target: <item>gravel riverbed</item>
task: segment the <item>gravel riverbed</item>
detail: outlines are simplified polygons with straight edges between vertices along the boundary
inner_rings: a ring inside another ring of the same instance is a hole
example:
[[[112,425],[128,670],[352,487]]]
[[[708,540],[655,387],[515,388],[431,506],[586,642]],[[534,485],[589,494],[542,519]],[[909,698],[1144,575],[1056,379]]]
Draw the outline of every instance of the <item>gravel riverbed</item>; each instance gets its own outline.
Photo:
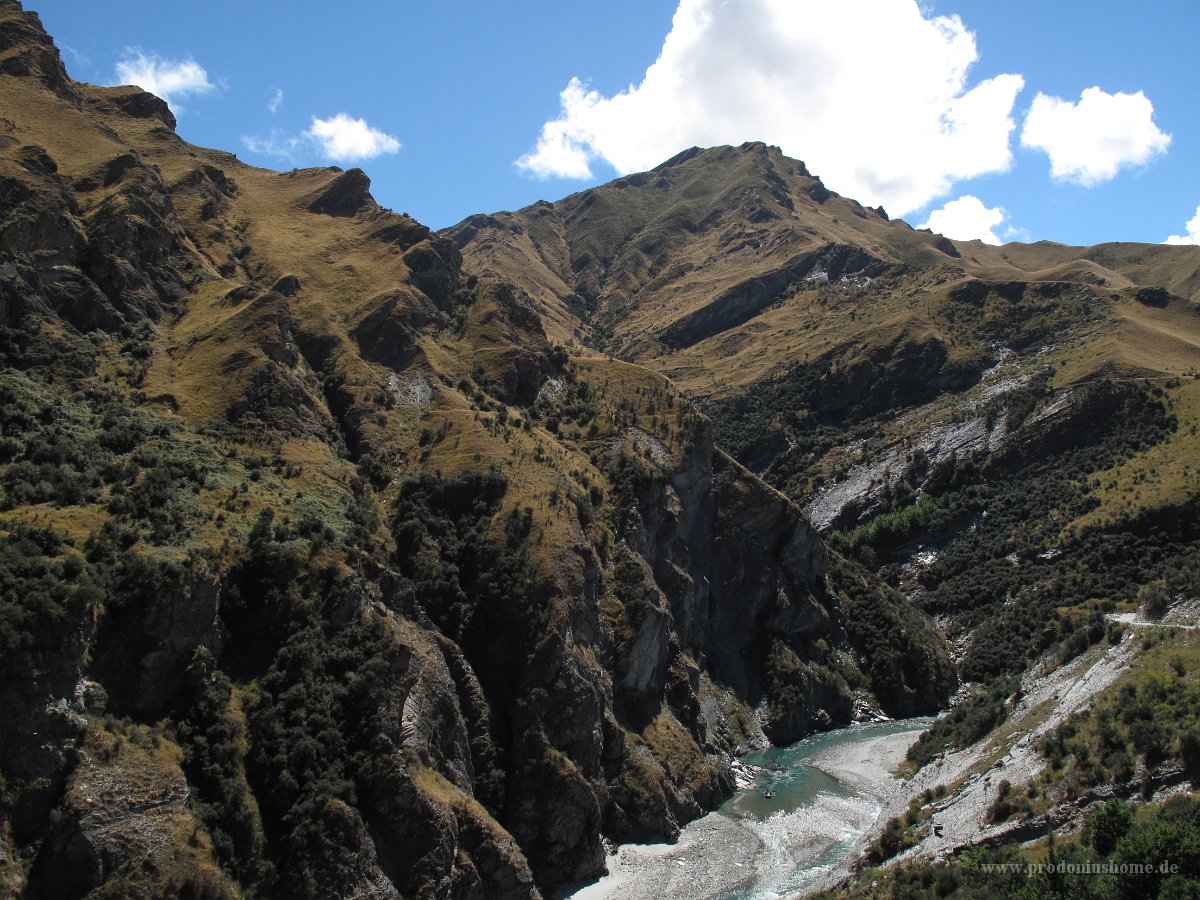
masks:
[[[608,858],[609,875],[566,896],[581,900],[619,897],[634,900],[706,900],[710,898],[765,898],[795,895],[836,881],[847,873],[854,854],[873,831],[881,814],[907,787],[892,774],[921,730],[929,725],[928,719],[856,727],[818,735],[791,747],[773,749],[746,759],[763,770],[754,789],[740,792],[721,808],[686,826],[676,844],[625,845]],[[768,788],[774,793],[769,799],[762,794]]]

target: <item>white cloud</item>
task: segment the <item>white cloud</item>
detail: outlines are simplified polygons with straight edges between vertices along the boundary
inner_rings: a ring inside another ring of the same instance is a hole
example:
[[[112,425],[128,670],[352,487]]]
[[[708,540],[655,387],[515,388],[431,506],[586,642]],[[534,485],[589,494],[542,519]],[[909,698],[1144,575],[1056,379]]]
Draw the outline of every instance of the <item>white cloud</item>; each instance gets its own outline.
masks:
[[[1172,235],[1167,238],[1165,243],[1175,245],[1200,245],[1200,206],[1198,206],[1195,215],[1186,225],[1186,235]]]
[[[60,45],[61,49],[70,55],[78,66],[82,68],[90,68],[91,64],[91,58],[87,55],[79,51],[72,46],[64,42],[55,41]]]
[[[1050,157],[1052,178],[1089,187],[1114,178],[1123,166],[1145,164],[1168,148],[1172,136],[1161,131],[1153,121],[1153,105],[1143,92],[1110,94],[1097,87],[1084,89],[1077,103],[1038,93],[1026,118],[1021,137],[1021,145],[1045,151]]]
[[[117,62],[115,69],[116,83],[135,85],[162,98],[174,107],[180,99],[192,95],[203,95],[215,90],[215,86],[210,82],[206,70],[193,60],[168,60],[154,54],[146,54],[140,50],[132,49],[126,51],[126,56]]]
[[[266,136],[242,135],[241,140],[244,147],[252,153],[294,161],[299,151],[303,149],[306,143],[303,137],[294,135],[287,135],[279,129],[274,129]]]
[[[243,135],[241,139],[243,146],[253,153],[293,161],[314,153],[327,160],[338,162],[352,162],[398,152],[402,146],[396,138],[370,126],[364,119],[356,119],[342,112],[327,119],[313,117],[310,128],[299,134],[289,135],[275,128],[266,136]]]
[[[979,240],[985,243],[996,245],[1003,243],[994,230],[1007,218],[1003,207],[988,208],[977,196],[967,194],[947,203],[941,208],[931,212],[926,222],[921,226],[956,240]]]
[[[517,167],[534,176],[590,177],[592,162],[602,159],[622,173],[648,168],[691,145],[709,146],[759,140],[779,145],[786,154],[802,159],[833,189],[901,216],[947,193],[956,180],[1007,169],[1011,164],[1012,108],[1024,81],[1019,75],[1000,75],[969,87],[966,73],[978,56],[974,38],[957,16],[928,17],[914,0],[680,0],[669,35],[640,83],[607,98],[574,78],[562,92],[560,117],[545,123],[535,149],[518,160]]]
[[[284,93],[282,89],[276,88],[267,104],[268,111],[273,114],[277,113],[281,107],[284,99]]]
[[[402,147],[396,138],[370,126],[364,119],[353,118],[345,113],[339,113],[325,120],[314,116],[310,128],[305,132],[305,136],[315,142],[323,156],[334,161],[350,161],[373,158],[385,154],[397,153]]]

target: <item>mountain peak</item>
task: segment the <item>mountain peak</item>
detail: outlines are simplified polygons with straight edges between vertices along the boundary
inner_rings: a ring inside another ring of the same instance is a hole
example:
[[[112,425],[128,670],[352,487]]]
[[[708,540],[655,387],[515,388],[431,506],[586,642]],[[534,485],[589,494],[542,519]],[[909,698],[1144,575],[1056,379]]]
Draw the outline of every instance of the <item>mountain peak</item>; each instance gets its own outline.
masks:
[[[815,179],[804,162],[785,155],[780,147],[760,141],[750,141],[737,146],[729,145],[718,145],[707,148],[694,146],[679,153],[649,170],[653,174],[680,167],[690,163],[702,165],[728,165],[731,160],[737,158],[757,159],[767,166],[778,165],[791,174]]]
[[[0,0],[0,72],[11,76],[36,78],[61,98],[78,107],[82,101],[66,71],[59,52],[36,13],[24,10],[19,0]]]

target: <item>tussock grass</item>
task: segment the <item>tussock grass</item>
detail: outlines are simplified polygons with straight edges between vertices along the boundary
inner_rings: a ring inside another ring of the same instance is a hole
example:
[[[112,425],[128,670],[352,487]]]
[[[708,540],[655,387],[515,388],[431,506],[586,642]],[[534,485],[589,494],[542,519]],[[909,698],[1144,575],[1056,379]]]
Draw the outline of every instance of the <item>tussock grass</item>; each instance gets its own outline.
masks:
[[[1166,397],[1169,411],[1178,423],[1165,440],[1139,453],[1121,464],[1091,476],[1088,481],[1088,493],[1100,503],[1072,524],[1078,531],[1094,527],[1107,527],[1136,519],[1151,511],[1181,507],[1200,495],[1200,381],[1189,380],[1167,389]]]

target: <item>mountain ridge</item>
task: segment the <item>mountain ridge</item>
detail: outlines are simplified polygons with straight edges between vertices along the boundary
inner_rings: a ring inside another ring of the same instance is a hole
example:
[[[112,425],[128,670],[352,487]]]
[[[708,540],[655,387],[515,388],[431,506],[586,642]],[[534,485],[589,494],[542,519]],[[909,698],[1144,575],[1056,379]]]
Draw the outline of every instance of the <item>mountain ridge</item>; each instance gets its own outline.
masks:
[[[1195,248],[1142,244],[1102,244],[1090,249],[1045,242],[994,247],[977,242],[955,242],[927,231],[918,231],[829,191],[800,163],[759,142],[740,146],[686,151],[648,173],[626,177],[576,193],[552,204],[541,201],[516,212],[474,216],[445,230],[481,271],[504,272],[547,305],[576,295],[602,304],[598,311],[588,310],[585,319],[599,318],[601,327],[619,327],[625,340],[651,341],[685,315],[728,304],[726,293],[760,278],[777,276],[784,286],[823,269],[819,264],[827,258],[837,268],[834,279],[866,267],[908,266],[919,269],[947,268],[948,273],[989,282],[1074,280],[1128,293],[1132,288],[1159,287],[1189,303],[1200,297],[1200,282],[1195,273]],[[624,351],[639,359],[660,354],[665,348],[651,346]],[[664,321],[647,323],[639,319],[639,302]],[[873,261],[842,259],[852,248],[873,257]],[[762,310],[754,306],[731,321],[741,324]],[[742,254],[753,258],[742,266],[721,257]],[[634,302],[629,295],[632,286],[647,298]],[[717,261],[723,266],[719,275],[705,276]],[[620,214],[606,210],[620,195]],[[671,262],[671,270],[655,260],[655,253]],[[698,192],[700,203],[689,203],[689,190]],[[762,303],[775,300],[779,290],[769,291]],[[569,247],[563,236],[573,228]]]

